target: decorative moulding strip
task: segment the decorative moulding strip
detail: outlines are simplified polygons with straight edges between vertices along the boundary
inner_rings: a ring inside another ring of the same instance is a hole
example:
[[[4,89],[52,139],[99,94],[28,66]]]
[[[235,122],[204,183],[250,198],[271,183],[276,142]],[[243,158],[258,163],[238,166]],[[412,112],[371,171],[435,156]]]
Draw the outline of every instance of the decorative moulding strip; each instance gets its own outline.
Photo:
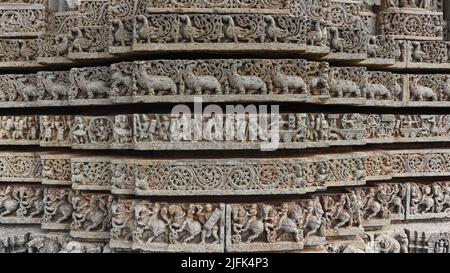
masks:
[[[0,162],[3,167],[0,178],[6,186],[10,182],[33,182],[51,185],[70,186],[75,190],[98,191],[106,191],[115,194],[146,196],[211,195],[269,195],[278,194],[282,195],[303,194],[322,191],[329,187],[362,186],[368,181],[391,180],[398,177],[425,177],[450,176],[450,151],[446,149],[432,149],[428,150],[411,150],[375,151],[364,153],[345,153],[294,158],[260,159],[245,158],[228,159],[152,160],[137,158],[98,157],[94,156],[88,157],[75,154],[36,154],[18,153],[0,156]]]
[[[69,71],[43,71],[36,74],[0,74],[0,83],[6,87],[2,101],[2,107],[35,107],[96,105],[134,103],[193,102],[200,97],[204,103],[223,102],[303,102],[321,104],[339,104],[399,107],[443,107],[449,105],[450,82],[448,74],[399,74],[382,71],[369,71],[363,67],[332,67],[326,62],[316,62],[299,59],[279,59],[275,60],[253,59],[228,60],[213,59],[192,61],[180,60],[159,60],[116,63],[110,66],[96,67],[73,68]],[[437,50],[431,45],[423,45],[429,59],[448,59],[447,43],[444,48],[440,45]],[[420,59],[417,66],[427,59]],[[438,62],[439,67],[447,64]]]
[[[68,147],[85,150],[94,149],[177,150],[263,149],[266,144],[275,144],[277,149],[302,149],[314,147],[364,145],[372,143],[449,142],[449,115],[408,115],[341,113],[337,114],[305,113],[258,114],[253,120],[248,114],[234,115],[217,113],[215,116],[203,114],[196,119],[190,114],[179,116],[168,114],[134,114],[110,116],[1,116],[0,133],[0,145],[34,145],[60,147]],[[255,129],[265,122],[272,125]],[[277,144],[275,138],[279,139]]]

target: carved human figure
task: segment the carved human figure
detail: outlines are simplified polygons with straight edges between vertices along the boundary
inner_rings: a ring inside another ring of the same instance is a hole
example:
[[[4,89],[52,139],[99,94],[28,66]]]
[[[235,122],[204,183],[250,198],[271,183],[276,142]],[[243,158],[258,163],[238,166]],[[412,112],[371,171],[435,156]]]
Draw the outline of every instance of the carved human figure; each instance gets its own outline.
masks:
[[[38,139],[38,125],[36,121],[36,117],[32,116],[28,116],[25,120],[25,121],[27,125],[27,130],[26,132],[27,140],[34,140]]]
[[[134,202],[127,202],[129,201],[120,202],[114,201],[111,206],[112,214],[113,216],[111,222],[111,235],[113,239],[118,240],[122,239],[127,240],[132,240],[133,232],[136,226],[133,208]]]
[[[192,121],[190,115],[186,114],[180,112],[178,115],[173,115],[170,124],[170,137],[172,141],[190,141],[191,139],[191,133]]]
[[[42,140],[42,141],[47,142],[52,142],[53,140],[53,129],[55,128],[55,124],[50,120],[49,116],[43,116],[43,120],[41,122],[41,126],[43,127]]]
[[[238,243],[245,238],[242,238],[242,233],[248,233],[247,237],[245,241],[246,243],[250,243],[261,235],[262,235],[265,230],[264,224],[262,220],[258,219],[257,215],[258,213],[258,208],[257,204],[252,204],[247,208],[243,206],[235,207],[233,211],[233,230],[235,234],[234,237],[234,241]]]
[[[219,114],[213,112],[206,122],[203,132],[203,138],[208,141],[217,141],[223,140],[223,115]]]
[[[201,215],[203,219],[202,224],[203,224],[201,236],[201,241],[202,243],[206,243],[206,239],[213,237],[214,241],[213,240],[212,244],[220,243],[219,232],[219,228],[220,218],[222,213],[220,209],[214,209],[212,205],[210,204],[206,204],[204,208],[203,215]],[[200,211],[199,214],[201,214]]]
[[[309,238],[310,236],[315,234],[318,233],[323,226],[324,222],[324,211],[318,197],[311,200],[309,200],[306,205],[306,216],[304,220],[303,229],[306,231],[305,238]],[[318,235],[322,235],[324,234],[320,234]]]
[[[66,132],[67,128],[66,123],[63,116],[55,116],[54,119],[54,124],[56,131],[56,141],[60,142],[64,142],[66,140],[65,135],[66,137]]]
[[[17,117],[14,117],[14,128],[12,134],[12,138],[13,140],[20,139],[25,139],[24,131],[25,131],[27,125],[24,119],[19,116],[15,116]]]
[[[323,113],[320,113],[315,122],[316,127],[315,130],[317,131],[318,135],[318,136],[317,140],[321,141],[325,141],[328,140],[330,131],[330,127],[327,120],[324,115]]]
[[[76,117],[74,121],[74,125],[72,130],[73,130],[72,134],[74,139],[76,143],[81,144],[87,143],[88,138],[87,135],[87,127],[82,117]]]
[[[157,238],[162,234],[166,232],[166,225],[169,224],[169,220],[167,218],[167,224],[160,219],[159,220],[160,215],[161,207],[159,203],[155,203],[152,208],[148,203],[142,202],[136,204],[134,208],[136,222],[138,235],[147,230],[151,231],[152,235],[146,240],[146,243],[150,243]],[[142,240],[139,237],[138,240]]]
[[[108,221],[111,222],[109,217],[110,212],[109,208],[112,202],[111,196],[105,198],[105,196],[97,196],[94,194],[89,194],[82,196],[75,196],[72,200],[74,211],[72,215],[73,220],[71,225],[77,230],[89,232],[94,230],[99,231],[105,231],[108,226]]]
[[[158,133],[161,126],[158,116],[155,118],[150,117],[150,115],[142,114],[143,115],[138,114],[134,114],[134,124],[135,122],[134,129],[134,137],[139,140],[147,140],[151,142],[158,140],[158,137],[162,137]]]
[[[14,128],[14,121],[12,117],[4,116],[2,116],[1,119],[1,124],[0,135],[1,139],[12,139],[12,132]]]
[[[447,239],[440,239],[435,243],[434,252],[435,253],[449,253],[449,245],[450,247],[449,240]]]
[[[114,117],[116,118],[115,119],[113,131],[113,135],[116,143],[123,144],[125,144],[131,142],[132,136],[132,130],[129,124],[129,117],[126,115],[118,115]]]
[[[119,189],[123,189],[125,187],[125,183],[127,179],[126,165],[121,163],[117,164],[112,164],[112,173],[111,182],[114,187]]]

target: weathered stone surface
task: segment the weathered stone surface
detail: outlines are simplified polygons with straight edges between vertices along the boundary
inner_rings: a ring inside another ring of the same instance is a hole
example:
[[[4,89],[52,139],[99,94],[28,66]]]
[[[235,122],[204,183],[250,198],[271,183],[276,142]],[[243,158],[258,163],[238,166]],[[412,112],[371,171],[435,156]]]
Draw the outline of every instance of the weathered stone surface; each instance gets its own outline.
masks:
[[[147,150],[167,150],[178,149],[182,150],[209,149],[217,150],[224,149],[260,149],[263,144],[278,142],[281,149],[302,149],[312,147],[324,147],[348,145],[363,145],[375,143],[436,142],[447,142],[449,138],[449,115],[413,115],[338,113],[292,113],[251,115],[247,113],[228,114],[218,113],[195,115],[188,113],[177,112],[172,114],[133,114],[108,116],[0,116],[0,144],[5,145],[17,145],[64,146],[76,149],[124,149]],[[430,89],[426,89],[429,95],[434,94]]]
[[[347,253],[375,252],[388,253],[450,253],[450,151],[446,146],[450,141],[450,56],[450,9],[443,0],[374,1],[356,0],[197,0],[183,1],[161,0],[35,0],[14,0],[0,2],[0,252],[12,253],[123,252],[320,252]],[[209,104],[193,111],[184,104]],[[263,104],[271,104],[270,113],[262,110]]]

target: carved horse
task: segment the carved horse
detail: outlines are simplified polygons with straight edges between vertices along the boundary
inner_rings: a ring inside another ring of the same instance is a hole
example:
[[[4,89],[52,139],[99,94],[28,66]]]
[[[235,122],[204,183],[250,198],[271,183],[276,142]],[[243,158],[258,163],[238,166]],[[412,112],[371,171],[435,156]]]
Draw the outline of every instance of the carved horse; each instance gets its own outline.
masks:
[[[174,232],[179,233],[185,231],[187,232],[188,236],[183,239],[183,243],[187,243],[192,240],[201,233],[202,229],[201,223],[199,221],[195,220],[192,213],[188,213],[188,215],[186,215],[182,208],[180,206],[174,205],[175,206],[170,206],[168,211],[169,215],[173,215],[174,219],[180,219],[184,218],[183,222],[177,227],[178,225],[173,226],[175,227]],[[189,210],[193,209],[194,208],[189,208]]]
[[[152,232],[152,236],[147,240],[147,244],[151,242],[166,231],[166,224],[162,220],[158,219],[159,211],[159,205],[156,204],[152,211],[149,209],[146,204],[137,204],[135,207],[135,217],[137,220],[137,224],[144,230],[149,230]]]
[[[283,213],[281,217],[279,218],[277,226],[280,232],[281,232],[280,235],[284,233],[286,233],[293,234],[296,241],[296,242],[300,242],[303,238],[303,229],[299,228],[301,220],[302,220],[303,216],[303,212],[300,206],[295,207],[290,213],[291,218],[288,216],[289,210],[288,205],[283,203],[282,208]]]

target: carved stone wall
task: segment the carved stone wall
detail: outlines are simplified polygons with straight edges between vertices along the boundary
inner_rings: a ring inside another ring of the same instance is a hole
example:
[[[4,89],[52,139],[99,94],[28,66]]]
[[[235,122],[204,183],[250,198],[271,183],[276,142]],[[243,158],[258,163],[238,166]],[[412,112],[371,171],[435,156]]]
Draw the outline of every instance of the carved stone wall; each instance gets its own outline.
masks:
[[[159,0],[15,0],[0,2],[0,253],[55,252],[313,252],[450,253],[450,5],[444,0],[373,1],[353,0],[199,0],[181,1]],[[188,106],[204,105],[200,114]],[[276,143],[276,148],[264,150],[265,145]],[[256,111],[265,105],[271,112]],[[233,111],[226,112],[225,106],[234,106]]]

